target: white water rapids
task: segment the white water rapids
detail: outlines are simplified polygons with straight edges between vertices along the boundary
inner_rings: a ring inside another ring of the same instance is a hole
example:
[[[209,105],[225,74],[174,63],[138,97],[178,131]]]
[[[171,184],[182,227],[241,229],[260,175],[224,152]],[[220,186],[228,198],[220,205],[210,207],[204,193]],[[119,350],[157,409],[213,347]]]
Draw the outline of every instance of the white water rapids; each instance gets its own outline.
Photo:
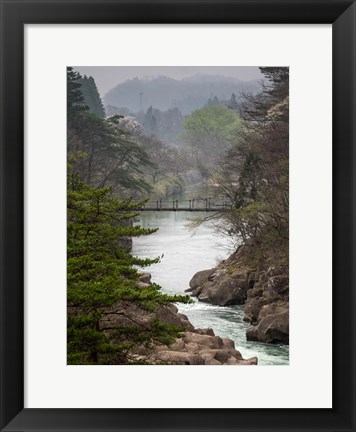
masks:
[[[214,267],[219,261],[228,257],[233,250],[227,239],[215,231],[212,223],[204,223],[197,230],[193,231],[187,226],[193,215],[189,212],[145,212],[141,213],[138,224],[146,228],[160,228],[157,232],[151,235],[133,239],[133,254],[142,258],[149,258],[162,257],[160,263],[151,266],[144,270],[152,273],[152,281],[160,285],[163,291],[172,294],[183,294],[185,289],[189,288],[189,281],[196,272]],[[209,327],[213,329],[216,335],[228,337],[234,340],[236,347],[241,353],[244,358],[258,356],[259,365],[289,365],[289,347],[284,345],[272,345],[246,341],[245,332],[247,325],[243,320],[243,306],[231,306],[225,307],[215,306],[200,302],[195,300],[193,304],[178,304],[179,311],[186,314],[195,327],[205,328]]]

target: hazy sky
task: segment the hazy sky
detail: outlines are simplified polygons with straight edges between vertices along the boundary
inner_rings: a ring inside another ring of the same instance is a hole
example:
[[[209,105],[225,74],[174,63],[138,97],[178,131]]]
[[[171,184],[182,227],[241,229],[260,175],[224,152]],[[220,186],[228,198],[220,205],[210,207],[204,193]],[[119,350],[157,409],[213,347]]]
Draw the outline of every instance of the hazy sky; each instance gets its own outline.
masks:
[[[246,81],[256,79],[262,79],[263,75],[259,71],[258,67],[240,66],[160,66],[107,66],[74,66],[74,69],[82,75],[93,76],[101,96],[102,97],[112,88],[118,84],[132,78],[136,77],[140,78],[164,75],[172,78],[179,79],[197,74],[216,75],[222,75],[237,78]]]

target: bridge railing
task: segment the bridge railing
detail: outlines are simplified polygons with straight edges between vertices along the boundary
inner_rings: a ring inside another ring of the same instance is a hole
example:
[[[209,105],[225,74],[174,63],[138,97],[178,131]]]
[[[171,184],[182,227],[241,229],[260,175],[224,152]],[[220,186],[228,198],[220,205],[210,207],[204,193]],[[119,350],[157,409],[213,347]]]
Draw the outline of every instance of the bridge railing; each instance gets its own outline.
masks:
[[[207,197],[203,198],[195,198],[184,200],[162,200],[162,199],[153,201],[153,200],[148,201],[141,210],[158,210],[156,211],[165,210],[170,210],[175,211],[179,210],[190,211],[219,211],[219,210],[231,208],[225,200],[215,200],[211,197]]]

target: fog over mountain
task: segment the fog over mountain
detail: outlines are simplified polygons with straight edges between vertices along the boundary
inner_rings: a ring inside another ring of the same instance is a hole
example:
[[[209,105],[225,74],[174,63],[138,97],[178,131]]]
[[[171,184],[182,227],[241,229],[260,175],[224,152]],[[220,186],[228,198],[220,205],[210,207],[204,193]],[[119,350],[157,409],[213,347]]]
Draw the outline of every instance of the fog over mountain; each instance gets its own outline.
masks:
[[[221,101],[228,101],[234,92],[238,101],[240,93],[249,92],[257,92],[260,88],[260,80],[243,81],[237,78],[229,77],[221,75],[213,75],[197,74],[190,77],[179,80],[165,76],[161,76],[149,78],[140,78],[136,77],[119,84],[108,92],[103,98],[105,105],[110,105],[116,107],[124,107],[133,112],[145,111],[151,106],[163,111],[173,108],[178,108],[184,115],[193,111],[207,104],[208,100],[216,97]]]

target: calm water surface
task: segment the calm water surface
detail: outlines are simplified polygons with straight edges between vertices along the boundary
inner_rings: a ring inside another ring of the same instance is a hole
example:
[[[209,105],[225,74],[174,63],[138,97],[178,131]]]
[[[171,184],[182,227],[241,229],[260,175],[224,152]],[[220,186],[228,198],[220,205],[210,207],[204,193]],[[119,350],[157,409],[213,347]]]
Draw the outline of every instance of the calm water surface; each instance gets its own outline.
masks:
[[[162,257],[160,263],[153,265],[147,269],[152,275],[152,281],[161,285],[163,291],[172,294],[182,294],[189,286],[189,281],[196,272],[214,267],[219,261],[228,257],[233,250],[233,247],[226,238],[216,232],[212,223],[205,223],[195,230],[189,229],[189,223],[194,216],[189,212],[142,212],[138,222],[141,226],[148,228],[159,228],[159,231],[149,236],[134,239],[133,248],[133,254],[143,258],[149,258]],[[245,359],[256,355],[259,360],[259,365],[285,365],[289,363],[289,347],[282,345],[272,345],[246,341],[245,332],[247,325],[243,320],[243,306],[219,307],[196,301],[189,305],[178,304],[179,311],[187,315],[194,326],[202,328],[212,327],[216,335],[228,337],[234,340],[237,348]]]

